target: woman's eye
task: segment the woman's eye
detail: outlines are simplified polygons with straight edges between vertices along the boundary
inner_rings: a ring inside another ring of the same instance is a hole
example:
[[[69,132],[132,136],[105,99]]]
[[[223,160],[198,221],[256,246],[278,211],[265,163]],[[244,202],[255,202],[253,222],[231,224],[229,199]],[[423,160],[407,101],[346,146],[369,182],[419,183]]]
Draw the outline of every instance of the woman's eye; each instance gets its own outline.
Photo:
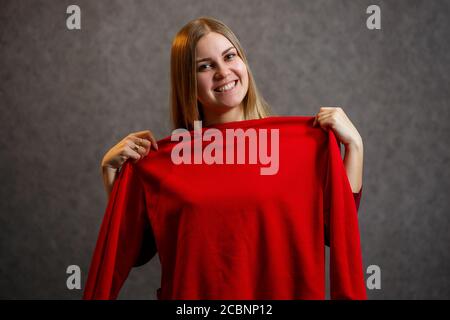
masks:
[[[207,69],[207,68],[211,67],[211,64],[203,64],[205,65],[201,65],[198,67],[198,71],[202,71]],[[231,53],[226,55],[227,60],[233,59],[236,55],[235,53]]]
[[[211,66],[209,64],[205,64],[200,66],[199,67],[199,71],[205,70],[208,66]]]
[[[236,55],[233,53],[231,53],[227,55],[227,57],[232,56],[232,58]]]

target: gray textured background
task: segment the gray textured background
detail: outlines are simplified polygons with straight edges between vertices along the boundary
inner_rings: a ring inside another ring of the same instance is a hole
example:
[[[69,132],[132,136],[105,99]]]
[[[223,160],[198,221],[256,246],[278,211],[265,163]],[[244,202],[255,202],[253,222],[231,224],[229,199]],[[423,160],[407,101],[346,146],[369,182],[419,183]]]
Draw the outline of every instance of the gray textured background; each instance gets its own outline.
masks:
[[[174,35],[187,21],[202,15],[214,16],[229,25],[241,41],[246,51],[259,88],[276,113],[283,115],[315,115],[320,106],[342,106],[363,137],[365,149],[363,195],[360,211],[360,224],[365,266],[376,264],[382,269],[382,290],[367,291],[371,299],[450,299],[449,208],[449,139],[450,1],[260,1],[110,1],[0,1],[0,105],[1,109],[0,154],[0,299],[79,299],[82,291],[66,289],[66,267],[71,264],[80,265],[84,282],[107,201],[100,174],[100,161],[106,151],[131,131],[152,129],[160,139],[170,134],[168,106],[170,45]],[[121,292],[120,298],[154,299],[160,276],[159,262],[156,258],[144,266],[133,270]],[[82,9],[82,31],[68,31],[65,24],[67,5],[76,3]],[[382,11],[382,31],[371,31],[366,28],[366,9],[369,4],[379,4]]]

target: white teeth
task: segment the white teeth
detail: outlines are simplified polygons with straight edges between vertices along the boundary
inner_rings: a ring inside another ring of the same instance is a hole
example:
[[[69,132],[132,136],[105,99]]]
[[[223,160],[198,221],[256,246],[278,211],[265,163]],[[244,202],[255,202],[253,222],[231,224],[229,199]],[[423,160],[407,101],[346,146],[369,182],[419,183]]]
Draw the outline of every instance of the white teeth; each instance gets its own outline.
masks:
[[[235,87],[236,81],[234,81],[226,85],[219,88],[215,89],[217,91],[222,92],[230,90]]]

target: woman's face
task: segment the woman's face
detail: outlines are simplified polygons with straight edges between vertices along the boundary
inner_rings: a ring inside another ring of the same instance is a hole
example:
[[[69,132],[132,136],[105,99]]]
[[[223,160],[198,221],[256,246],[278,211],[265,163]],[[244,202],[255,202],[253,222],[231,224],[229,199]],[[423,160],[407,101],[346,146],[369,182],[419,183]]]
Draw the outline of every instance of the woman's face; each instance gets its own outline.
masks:
[[[232,108],[240,108],[240,105],[246,94],[248,89],[248,72],[245,64],[239,56],[237,50],[227,38],[220,34],[214,32],[210,32],[199,40],[196,47],[197,63],[197,95],[205,113],[213,113],[217,114],[229,111]]]

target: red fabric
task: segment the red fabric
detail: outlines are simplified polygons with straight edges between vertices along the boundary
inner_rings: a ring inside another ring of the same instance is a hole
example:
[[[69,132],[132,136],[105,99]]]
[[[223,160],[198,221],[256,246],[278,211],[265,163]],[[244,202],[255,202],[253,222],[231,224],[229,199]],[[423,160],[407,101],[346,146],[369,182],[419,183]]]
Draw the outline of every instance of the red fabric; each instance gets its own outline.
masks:
[[[170,141],[170,137],[158,141],[159,151],[150,151],[149,155],[135,164],[126,161],[113,188],[103,220],[84,292],[84,299],[115,299],[133,266],[144,263],[158,252],[162,269],[161,288],[157,291],[158,299],[325,299],[325,237],[330,240],[330,287],[332,299],[366,299],[356,206],[334,133],[312,126],[314,117],[271,117],[263,119],[232,122],[212,126],[223,132],[229,128],[279,129],[279,172],[274,175],[260,175],[260,164],[172,164],[170,152],[177,142]]]
[[[356,209],[358,212],[360,205],[361,198],[362,196],[362,185],[361,188],[359,192],[357,193],[353,193],[354,200],[355,202]]]

